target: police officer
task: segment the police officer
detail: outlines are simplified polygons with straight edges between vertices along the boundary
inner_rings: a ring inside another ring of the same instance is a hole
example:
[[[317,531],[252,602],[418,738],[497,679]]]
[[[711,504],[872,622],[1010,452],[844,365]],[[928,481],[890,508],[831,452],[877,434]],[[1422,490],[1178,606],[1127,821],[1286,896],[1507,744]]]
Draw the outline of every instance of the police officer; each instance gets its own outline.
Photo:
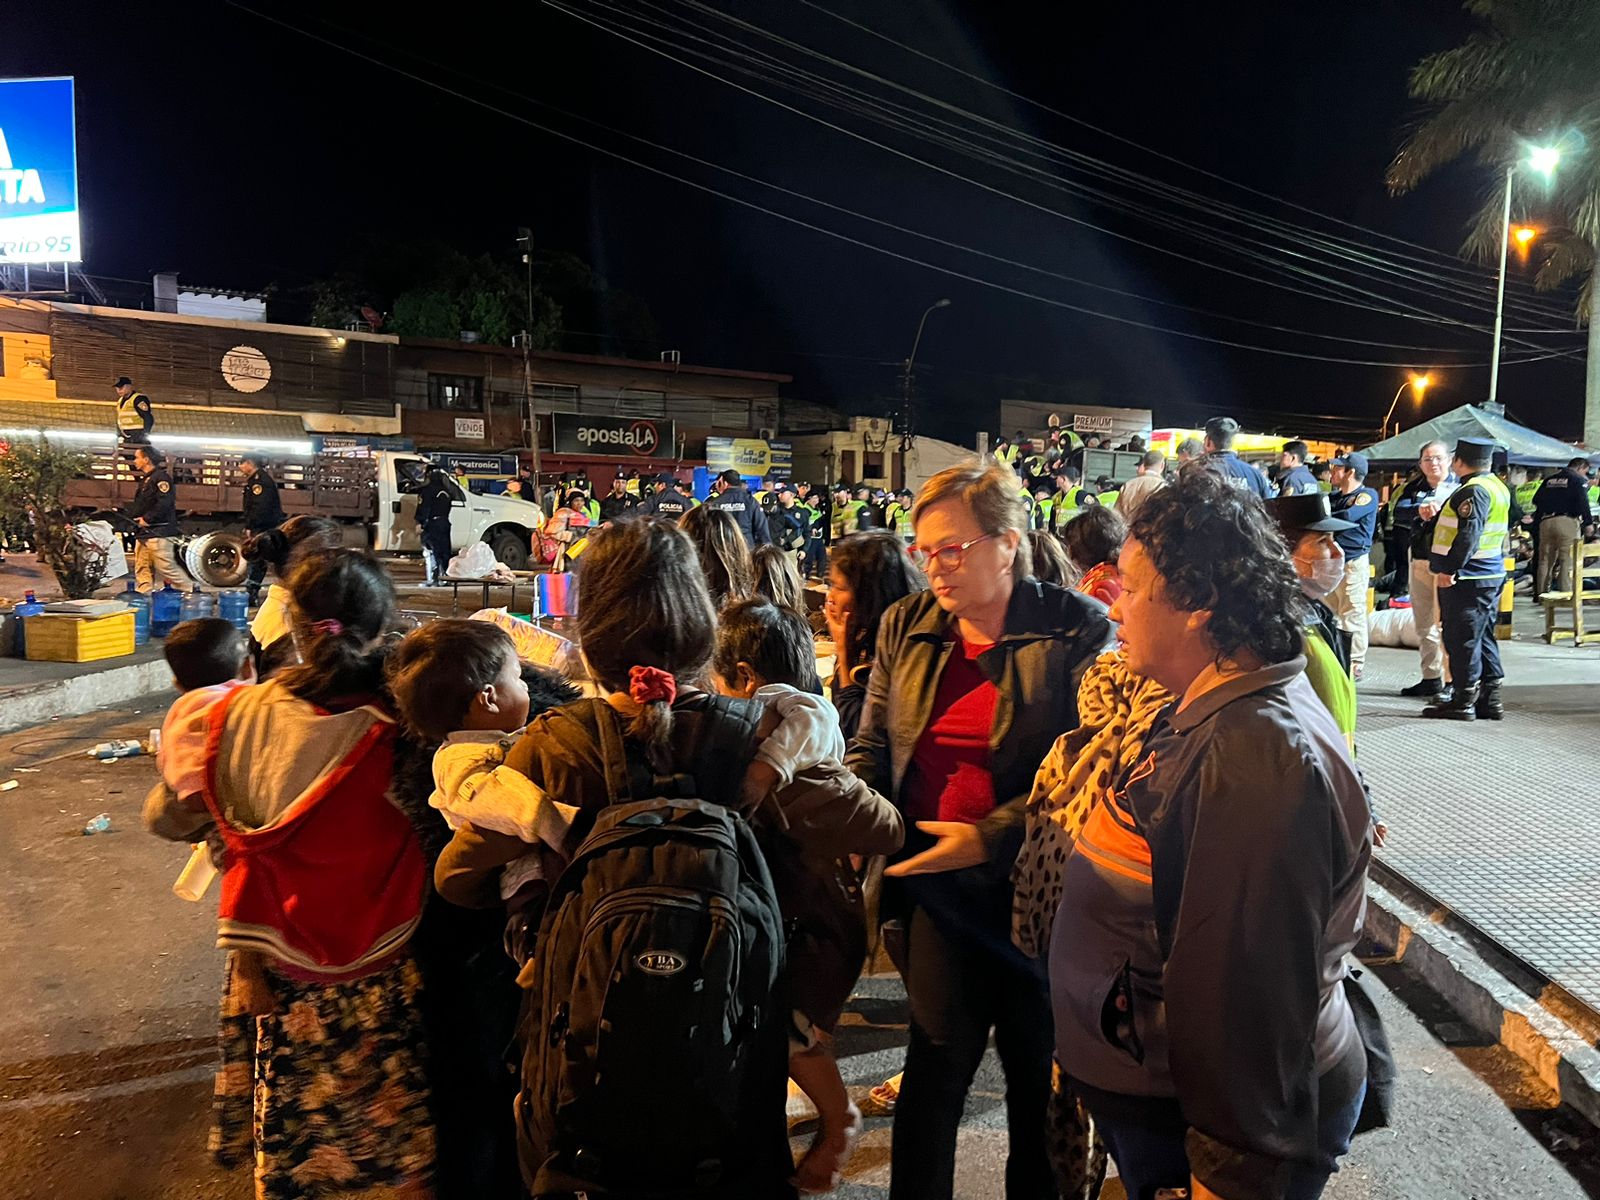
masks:
[[[782,549],[797,554],[803,553],[811,539],[811,517],[809,509],[799,504],[797,494],[787,483],[778,482],[771,490],[776,503],[769,520],[773,543]]]
[[[465,498],[460,489],[440,467],[432,465],[418,495],[416,518],[420,528],[427,577],[423,586],[445,586],[445,569],[452,555],[451,516],[453,505]]]
[[[628,480],[620,473],[611,480],[610,492],[599,504],[599,515],[602,522],[613,523],[625,519],[633,513],[639,502],[636,496],[628,491]]]
[[[1239,429],[1238,423],[1230,417],[1216,417],[1205,423],[1204,455],[1199,461],[1204,468],[1218,475],[1226,483],[1234,488],[1251,492],[1263,500],[1273,498],[1272,487],[1258,468],[1241,460],[1232,448]]]
[[[1282,474],[1278,477],[1277,496],[1306,495],[1315,494],[1320,490],[1317,480],[1305,464],[1309,454],[1309,448],[1304,441],[1296,440],[1284,444],[1281,453]]]
[[[997,435],[993,449],[993,455],[996,460],[1010,468],[1015,469],[1016,462],[1019,451],[1019,447],[1003,435]]]
[[[240,472],[244,479],[242,513],[245,529],[253,535],[278,527],[285,519],[276,482],[266,471],[266,457],[258,452],[249,452],[241,459]],[[264,559],[257,559],[251,562],[246,583],[249,604],[253,607],[257,605],[261,587],[265,579],[266,563]]]
[[[1334,489],[1330,496],[1332,515],[1350,524],[1351,528],[1334,532],[1334,540],[1344,554],[1344,573],[1341,583],[1327,599],[1341,631],[1349,640],[1349,666],[1352,680],[1362,679],[1368,644],[1367,598],[1371,575],[1370,553],[1375,533],[1379,502],[1378,494],[1364,484],[1369,467],[1366,457],[1356,451],[1333,459],[1331,472]],[[1297,495],[1320,495],[1314,488],[1308,492],[1285,493]]]
[[[858,531],[859,509],[851,497],[851,489],[848,484],[841,481],[833,487],[830,517],[830,541],[837,541],[850,534]]]
[[[893,532],[909,544],[914,541],[914,531],[910,516],[914,499],[913,494],[909,488],[901,488],[892,495],[885,511],[885,527]]]
[[[855,490],[855,498],[864,504],[859,519],[861,529],[878,529],[884,527],[884,492],[882,488],[873,489],[864,484],[859,484]]]
[[[825,496],[821,497],[814,495],[810,483],[800,480],[794,486],[796,497],[796,507],[804,510],[807,516],[809,535],[805,546],[802,567],[806,579],[822,579],[826,577],[825,558],[825,536],[828,530],[828,508]]]
[[[658,517],[676,522],[695,505],[685,490],[686,485],[670,473],[662,473],[657,480],[659,487],[637,510],[643,515]]]
[[[166,468],[164,455],[153,446],[141,445],[135,450],[134,463],[142,478],[126,514],[137,526],[134,566],[137,591],[148,594],[154,590],[154,574],[159,574],[164,581],[180,589],[187,589],[189,582],[174,563],[172,539],[178,535],[174,485]]]
[[[1428,706],[1422,713],[1425,717],[1469,721],[1479,718],[1502,720],[1501,685],[1503,670],[1495,634],[1497,601],[1504,578],[1504,552],[1509,529],[1510,491],[1491,471],[1495,443],[1484,438],[1461,438],[1455,449],[1454,471],[1461,481],[1438,515],[1429,563],[1438,586],[1443,641],[1453,680],[1452,698]]]
[[[149,435],[154,426],[153,409],[149,398],[137,389],[127,376],[118,378],[114,386],[117,397],[117,422],[120,440],[127,445],[149,444]]]
[[[1566,467],[1552,475],[1539,486],[1533,500],[1538,532],[1538,551],[1535,597],[1549,590],[1566,591],[1572,586],[1570,546],[1580,538],[1593,519],[1587,492],[1587,459],[1579,457],[1569,461]]]
[[[726,512],[738,525],[749,547],[753,548],[771,543],[771,535],[765,513],[749,493],[737,471],[730,468],[720,473],[714,486],[716,494],[706,502],[706,507]]]
[[[1055,476],[1056,494],[1053,498],[1052,514],[1053,520],[1052,529],[1058,530],[1070,521],[1079,516],[1084,508],[1097,505],[1098,501],[1081,483],[1082,476],[1079,467],[1069,465]]]

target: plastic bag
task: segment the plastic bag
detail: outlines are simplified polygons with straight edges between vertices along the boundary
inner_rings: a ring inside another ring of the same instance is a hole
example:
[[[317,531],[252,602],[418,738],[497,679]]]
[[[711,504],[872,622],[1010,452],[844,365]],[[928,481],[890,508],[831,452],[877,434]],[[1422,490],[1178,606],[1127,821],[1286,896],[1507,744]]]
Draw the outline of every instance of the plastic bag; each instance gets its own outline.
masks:
[[[447,577],[454,579],[480,579],[492,573],[496,566],[496,557],[486,543],[479,541],[466,546],[451,559],[446,570]]]
[[[103,581],[108,582],[125,576],[130,571],[121,538],[116,535],[111,525],[106,521],[83,522],[75,527],[75,536],[81,540],[96,547],[105,552],[106,564]]]
[[[1419,643],[1413,611],[1409,608],[1401,609],[1391,608],[1370,613],[1368,617],[1368,631],[1371,644],[1380,646],[1416,648]]]
[[[495,624],[510,635],[515,645],[518,658],[524,662],[552,671],[569,679],[581,679],[584,674],[576,648],[569,640],[511,615],[503,608],[482,609],[473,614],[470,619]]]

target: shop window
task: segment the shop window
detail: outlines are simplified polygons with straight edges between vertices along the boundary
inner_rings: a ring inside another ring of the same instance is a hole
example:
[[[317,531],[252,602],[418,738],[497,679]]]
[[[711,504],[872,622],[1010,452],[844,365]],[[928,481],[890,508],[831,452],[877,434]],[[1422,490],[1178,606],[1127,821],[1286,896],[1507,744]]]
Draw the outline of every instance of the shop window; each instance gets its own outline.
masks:
[[[881,479],[885,477],[884,462],[884,453],[880,451],[864,451],[863,458],[862,479]]]
[[[543,383],[535,382],[532,386],[533,399],[540,410],[551,412],[579,412],[579,388],[574,385]]]
[[[470,376],[430,374],[428,378],[429,409],[440,410],[483,412],[483,377]]]

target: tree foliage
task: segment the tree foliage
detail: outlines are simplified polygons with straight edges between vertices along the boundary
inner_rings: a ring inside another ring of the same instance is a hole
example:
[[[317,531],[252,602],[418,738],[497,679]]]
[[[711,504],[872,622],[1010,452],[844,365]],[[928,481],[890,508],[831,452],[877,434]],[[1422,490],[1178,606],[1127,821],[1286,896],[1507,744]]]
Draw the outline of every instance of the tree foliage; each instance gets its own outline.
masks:
[[[68,484],[88,469],[86,456],[59,448],[42,436],[36,440],[22,439],[0,448],[0,510],[24,518],[31,526],[31,534],[41,560],[55,575],[64,594],[71,599],[91,597],[105,577],[106,555],[100,548],[82,538],[62,502]]]
[[[1527,170],[1517,170],[1514,192],[1517,204],[1551,205],[1561,224],[1540,238],[1541,263],[1536,286],[1551,289],[1590,271],[1600,242],[1600,4],[1593,0],[1467,0],[1465,7],[1482,25],[1463,45],[1422,58],[1410,76],[1410,95],[1423,105],[1417,121],[1388,170],[1388,184],[1394,194],[1406,193],[1444,165],[1470,154],[1493,169],[1495,181],[1474,220],[1463,249],[1486,262],[1498,258],[1502,236],[1503,180],[1525,157],[1530,145],[1557,144],[1564,155],[1552,183]],[[1588,314],[1589,288],[1581,299],[1580,318]]]

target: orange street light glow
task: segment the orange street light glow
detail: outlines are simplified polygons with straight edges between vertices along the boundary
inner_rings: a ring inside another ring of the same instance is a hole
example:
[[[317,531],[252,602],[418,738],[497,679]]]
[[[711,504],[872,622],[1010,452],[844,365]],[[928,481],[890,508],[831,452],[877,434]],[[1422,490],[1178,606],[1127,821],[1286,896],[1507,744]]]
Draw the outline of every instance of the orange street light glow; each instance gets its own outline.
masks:
[[[1514,228],[1513,235],[1520,246],[1526,249],[1539,233],[1534,227],[1523,225]]]
[[[1411,384],[1419,395],[1428,387],[1431,385],[1431,376],[1427,374],[1413,374],[1410,379]]]

